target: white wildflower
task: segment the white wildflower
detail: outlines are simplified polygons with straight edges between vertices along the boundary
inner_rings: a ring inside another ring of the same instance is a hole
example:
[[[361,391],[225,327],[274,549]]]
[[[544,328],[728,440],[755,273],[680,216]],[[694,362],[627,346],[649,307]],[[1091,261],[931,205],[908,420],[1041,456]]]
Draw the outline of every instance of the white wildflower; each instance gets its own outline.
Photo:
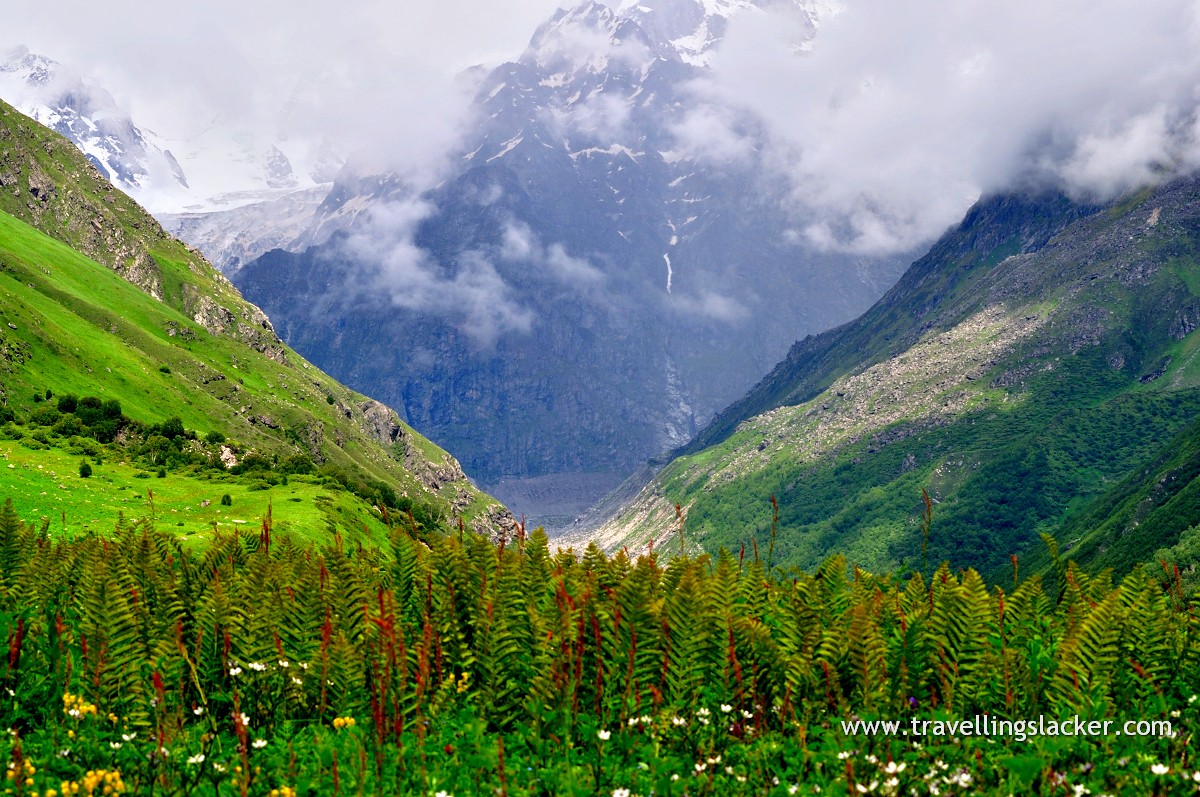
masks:
[[[1154,775],[1161,776],[1167,774],[1169,770],[1168,766],[1161,764],[1156,763],[1151,766],[1151,771]]]
[[[600,729],[597,733],[598,738],[602,741],[608,741],[611,737],[611,732],[605,729]]]
[[[260,738],[253,741],[252,746],[256,749],[261,749],[267,746],[268,742],[264,739]]]
[[[203,753],[191,756],[186,760],[189,765],[195,765],[203,763],[206,757]]]

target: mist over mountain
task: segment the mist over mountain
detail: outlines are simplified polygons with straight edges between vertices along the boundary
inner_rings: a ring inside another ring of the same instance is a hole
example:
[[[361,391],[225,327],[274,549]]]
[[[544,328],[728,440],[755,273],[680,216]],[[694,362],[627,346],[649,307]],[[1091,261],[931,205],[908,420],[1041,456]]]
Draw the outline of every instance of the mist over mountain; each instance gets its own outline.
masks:
[[[287,217],[280,207],[264,208],[265,203],[301,204],[311,211],[328,190],[345,159],[330,141],[290,141],[265,131],[250,135],[234,120],[213,119],[187,135],[165,136],[138,122],[104,85],[49,57],[19,45],[0,56],[0,95],[25,113],[73,142],[106,179],[163,218],[173,230],[181,224],[174,221],[176,213],[221,214],[254,204],[264,224],[252,225],[244,213],[222,228],[225,235],[238,225],[244,238],[252,237],[254,255],[291,240],[276,231],[275,219]],[[224,261],[218,248],[213,261]]]
[[[689,152],[689,85],[699,77],[730,15],[753,7],[678,0],[655,8],[631,5],[617,10],[591,1],[557,13],[537,30],[523,54],[480,78],[473,108],[474,127],[465,134],[450,177],[425,192],[399,177],[348,177],[329,194],[316,223],[353,222],[327,243],[298,254],[273,252],[232,275],[241,289],[275,318],[285,339],[341,377],[403,410],[407,420],[455,452],[478,482],[538,519],[563,522],[616,484],[646,459],[683,443],[720,408],[738,396],[776,361],[794,338],[846,320],[868,305],[898,275],[897,260],[818,252],[799,241],[784,201],[787,185],[773,179],[769,163],[755,156],[766,135],[754,115],[717,107],[737,129],[738,157],[714,164],[715,152]]]

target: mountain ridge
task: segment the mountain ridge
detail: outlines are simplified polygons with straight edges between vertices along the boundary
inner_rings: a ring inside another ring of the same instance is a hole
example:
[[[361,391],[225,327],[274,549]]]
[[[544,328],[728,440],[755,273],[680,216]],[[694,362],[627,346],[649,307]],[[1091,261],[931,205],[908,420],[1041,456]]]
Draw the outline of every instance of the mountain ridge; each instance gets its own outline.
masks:
[[[5,403],[32,411],[43,394],[81,392],[120,400],[132,420],[152,424],[173,410],[192,429],[216,431],[236,442],[236,461],[256,452],[280,459],[300,455],[355,479],[391,486],[392,491],[432,505],[484,532],[500,534],[513,520],[469,483],[457,461],[402,424],[390,407],[349,390],[320,372],[279,340],[268,318],[193,250],[171,238],[149,214],[112,186],[74,146],[0,101],[0,211],[3,215],[0,257],[9,286],[2,305],[9,322],[2,335]]]
[[[690,151],[677,139],[687,117],[683,99],[703,67],[684,61],[672,40],[640,27],[638,6],[620,12],[592,2],[559,11],[535,33],[523,54],[479,79],[476,118],[449,177],[424,193],[394,175],[344,175],[320,211],[321,223],[350,224],[320,246],[297,253],[271,252],[233,273],[234,281],[276,319],[284,338],[337,375],[396,406],[407,420],[458,454],[483,485],[538,522],[562,525],[650,458],[686,442],[714,414],[759,379],[797,337],[844,321],[866,307],[897,275],[899,262],[814,252],[800,244],[784,200],[785,188],[756,150],[757,123],[721,108],[741,142],[737,159]],[[578,496],[577,506],[548,515],[524,499],[557,482]],[[715,23],[700,3],[678,3],[695,11],[685,26]],[[386,340],[410,341],[410,356],[389,349]],[[450,373],[432,373],[422,362],[450,363]],[[336,285],[354,286],[338,297]]]
[[[612,548],[660,545],[678,532],[674,504],[685,508],[687,540],[710,549],[752,537],[760,547],[770,544],[768,497],[780,501],[779,560],[804,566],[835,549],[863,564],[916,567],[920,545],[920,491],[927,488],[935,503],[931,558],[963,559],[1001,574],[1011,553],[1044,563],[1039,533],[1084,534],[1088,562],[1131,567],[1130,553],[1108,554],[1113,533],[1082,528],[1085,507],[1102,505],[1114,484],[1129,479],[1125,492],[1143,495],[1137,473],[1156,457],[1171,459],[1169,445],[1199,408],[1194,358],[1180,354],[1194,346],[1197,242],[1193,223],[1200,183],[1194,175],[1100,205],[1078,204],[1058,194],[1009,195],[983,200],[859,320],[797,343],[783,362],[746,397],[723,413],[593,537]],[[1181,534],[1177,523],[1160,539],[1140,544],[1143,559]],[[1187,510],[1176,518],[1184,527],[1200,519]],[[1145,511],[1162,509],[1172,492]]]

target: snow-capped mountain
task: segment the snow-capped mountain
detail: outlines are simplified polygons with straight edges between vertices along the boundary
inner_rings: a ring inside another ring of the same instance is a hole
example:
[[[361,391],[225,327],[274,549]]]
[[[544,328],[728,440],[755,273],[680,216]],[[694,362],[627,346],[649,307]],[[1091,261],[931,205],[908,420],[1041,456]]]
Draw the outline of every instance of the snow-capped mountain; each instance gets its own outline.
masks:
[[[0,58],[0,95],[29,116],[75,143],[108,180],[134,197],[153,186],[187,191],[187,177],[174,155],[149,132],[135,124],[106,90],[90,84],[49,58],[19,47]]]
[[[233,276],[248,298],[266,308],[292,346],[353,386],[404,410],[407,420],[458,455],[470,475],[509,504],[542,520],[579,511],[650,457],[680,444],[769,370],[796,339],[848,320],[881,294],[900,273],[900,259],[883,262],[816,253],[797,243],[801,220],[790,217],[765,157],[763,128],[755,118],[692,92],[731,18],[760,11],[753,3],[716,0],[647,0],[614,8],[592,1],[558,12],[538,29],[520,58],[489,71],[478,83],[473,119],[448,180],[419,195],[393,176],[344,176],[317,214],[345,230],[302,254],[270,253]],[[788,3],[816,30],[817,7]]]
[[[783,199],[786,187],[772,180],[757,119],[692,93],[732,15],[758,12],[756,4],[717,0],[648,0],[612,8],[592,1],[558,12],[537,30],[523,54],[480,78],[470,127],[450,178],[419,196],[395,177],[344,177],[317,214],[347,228],[328,242],[300,254],[270,253],[232,276],[249,298],[267,309],[288,341],[333,374],[404,411],[409,421],[460,457],[469,474],[519,511],[556,524],[568,519],[651,457],[680,444],[769,370],[796,339],[848,320],[878,297],[899,274],[901,264],[815,253],[800,246]],[[789,5],[817,27],[816,7]]]
[[[310,195],[314,187],[327,189],[345,160],[330,141],[291,140],[275,131],[242,131],[236,122],[211,118],[190,132],[164,136],[135,121],[107,90],[68,66],[21,46],[0,56],[0,95],[20,110],[75,143],[106,178],[157,215],[185,212],[227,211],[249,205],[283,199],[290,208]],[[264,237],[279,239],[282,233],[270,228],[267,209],[258,209]]]

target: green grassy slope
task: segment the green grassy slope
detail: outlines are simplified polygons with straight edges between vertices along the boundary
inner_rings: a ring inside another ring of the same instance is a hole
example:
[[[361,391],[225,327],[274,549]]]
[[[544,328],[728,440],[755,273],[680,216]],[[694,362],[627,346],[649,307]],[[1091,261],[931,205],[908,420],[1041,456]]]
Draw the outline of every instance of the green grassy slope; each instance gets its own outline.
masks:
[[[1181,456],[1170,444],[1200,413],[1196,326],[1200,323],[1200,228],[1194,223],[1200,204],[1196,181],[1180,181],[1103,208],[1078,207],[1058,197],[986,201],[920,261],[876,307],[852,324],[798,344],[788,358],[744,401],[731,408],[600,533],[610,545],[662,543],[675,532],[673,503],[686,508],[685,537],[708,549],[756,541],[763,551],[770,547],[771,494],[781,505],[774,561],[810,567],[831,553],[842,553],[866,567],[921,568],[921,489],[927,489],[935,502],[928,557],[1003,573],[1011,555],[1038,551],[1044,531],[1080,540],[1101,518],[1091,501],[1117,499],[1109,493],[1168,454]],[[1124,569],[1176,541],[1182,529],[1200,521],[1200,505],[1176,501],[1159,524],[1115,547],[1096,541],[1076,555]]]
[[[347,389],[299,357],[276,338],[268,320],[202,258],[162,232],[158,224],[127,197],[111,189],[70,144],[0,103],[0,400],[20,417],[29,414],[46,392],[116,399],[127,417],[151,425],[176,415],[188,430],[220,433],[239,460],[251,452],[276,461],[302,455],[319,467],[338,469],[360,481],[386,484],[398,495],[431,507],[448,519],[460,516],[472,527],[491,532],[505,519],[501,507],[470,484],[454,459],[401,423],[391,410]],[[48,445],[66,450],[73,442],[53,436]],[[0,472],[0,493],[7,493],[5,475]]]

